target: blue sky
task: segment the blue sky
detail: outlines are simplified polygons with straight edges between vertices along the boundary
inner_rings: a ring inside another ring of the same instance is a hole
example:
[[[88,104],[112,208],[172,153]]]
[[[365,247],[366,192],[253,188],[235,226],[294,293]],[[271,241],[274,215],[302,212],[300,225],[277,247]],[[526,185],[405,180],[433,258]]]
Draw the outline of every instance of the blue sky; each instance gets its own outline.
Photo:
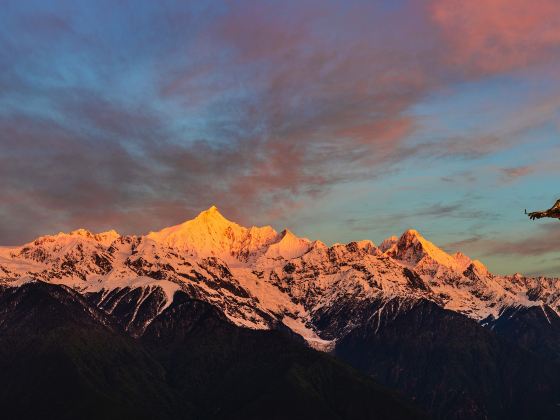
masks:
[[[245,224],[269,224],[330,243],[366,238],[378,241],[413,227],[448,251],[460,250],[486,263],[492,271],[560,275],[560,222],[530,222],[522,211],[548,208],[560,194],[558,186],[560,85],[560,6],[552,0],[491,0],[478,4],[456,0],[404,1],[299,1],[179,2],[49,1],[3,2],[0,24],[0,234],[2,244],[20,244],[42,234],[84,227],[97,231],[114,228],[124,233],[143,233],[185,220],[215,203],[227,217]]]

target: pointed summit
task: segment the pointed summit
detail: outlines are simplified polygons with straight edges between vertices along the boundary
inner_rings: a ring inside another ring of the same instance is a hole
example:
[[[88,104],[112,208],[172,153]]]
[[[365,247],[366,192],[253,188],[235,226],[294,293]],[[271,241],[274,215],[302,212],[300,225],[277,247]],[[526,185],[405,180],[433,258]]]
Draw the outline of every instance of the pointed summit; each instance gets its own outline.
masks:
[[[424,239],[423,237],[417,230],[413,229],[408,229],[401,235],[401,239],[404,238],[412,239],[416,239],[420,240]]]
[[[277,242],[270,245],[265,254],[268,258],[282,258],[287,260],[299,257],[309,251],[312,242],[305,238],[300,238],[295,235],[288,229],[284,229],[280,234],[281,239]]]
[[[291,241],[298,238],[290,231],[290,230],[286,228],[281,233],[282,240]]]
[[[402,261],[415,265],[423,261],[431,260],[441,265],[451,268],[457,268],[459,263],[457,259],[442,250],[431,242],[425,239],[417,230],[409,229],[403,233],[397,242],[394,248],[389,251],[393,257]]]
[[[73,236],[79,236],[91,238],[94,235],[88,230],[83,228],[79,228],[79,229],[74,230],[69,233],[68,234],[68,235]]]
[[[382,252],[386,252],[390,250],[391,248],[395,246],[399,239],[397,236],[391,236],[383,240],[379,246],[379,248]]]
[[[202,211],[199,215],[199,216],[204,214],[205,215],[217,215],[223,217],[219,211],[217,207],[218,206],[212,205],[206,210]]]
[[[107,246],[109,245],[115,240],[120,237],[119,233],[113,229],[108,231],[107,231],[96,234],[94,236],[97,241]]]
[[[232,223],[221,214],[216,206],[213,205],[207,209],[201,212],[196,216],[194,220],[198,221],[207,222],[211,221],[221,223]]]
[[[150,239],[168,246],[174,247],[195,257],[208,257],[212,256],[220,258],[227,262],[244,261],[266,245],[277,240],[278,234],[270,226],[246,228],[225,218],[215,205],[200,213],[193,219],[172,227],[165,228],[158,232],[152,232],[147,235]]]

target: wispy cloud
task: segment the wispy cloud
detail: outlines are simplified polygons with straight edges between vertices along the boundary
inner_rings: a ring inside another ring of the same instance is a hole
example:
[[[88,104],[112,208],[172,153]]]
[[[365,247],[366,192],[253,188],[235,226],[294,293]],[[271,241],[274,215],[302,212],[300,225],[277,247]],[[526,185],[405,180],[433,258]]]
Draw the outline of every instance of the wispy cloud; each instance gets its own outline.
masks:
[[[554,101],[520,116],[512,126],[485,133],[468,132],[451,136],[439,133],[414,139],[424,128],[422,119],[410,110],[445,87],[521,66],[544,55],[556,42],[555,31],[545,32],[531,23],[541,16],[518,5],[504,15],[517,28],[530,28],[530,37],[504,34],[505,25],[491,30],[500,2],[490,1],[491,18],[463,3],[405,1],[397,7],[386,1],[340,3],[319,1],[293,2],[208,2],[198,4],[138,2],[134,5],[100,1],[87,13],[69,3],[53,5],[42,2],[35,7],[11,2],[0,18],[0,190],[1,206],[0,237],[4,243],[17,243],[41,233],[85,225],[95,230],[113,226],[128,232],[141,232],[186,219],[202,208],[214,203],[240,222],[252,222],[258,215],[279,216],[300,209],[303,202],[324,197],[334,188],[358,181],[373,182],[400,171],[415,173],[440,162],[471,162],[504,151],[513,144],[510,134],[550,119],[559,103]],[[493,218],[491,213],[463,203],[417,198],[413,205],[416,217],[468,220]],[[503,179],[524,176],[520,167],[504,166]],[[519,58],[518,47],[528,43],[539,51]],[[475,183],[477,174],[459,169],[459,178]],[[473,28],[465,24],[454,10],[463,11],[473,23]],[[528,24],[518,24],[515,13],[529,14]],[[453,181],[453,174],[445,171],[438,179]],[[487,41],[495,38],[498,46],[486,51]],[[544,10],[554,12],[556,7],[543,0]],[[485,64],[491,57],[508,65]],[[406,218],[411,214],[397,210],[395,217]],[[413,170],[408,166],[411,158],[416,158]]]
[[[478,254],[489,256],[540,256],[560,251],[560,223],[551,222],[536,226],[534,234],[519,239],[497,238],[489,238],[484,235],[478,235],[452,243],[446,245],[446,248],[453,249],[475,249]]]
[[[531,174],[535,172],[535,167],[528,165],[513,167],[504,168],[500,168],[500,173],[501,171],[503,182],[511,182],[519,178],[521,178]]]
[[[532,66],[553,59],[560,44],[560,4],[554,0],[487,0],[483,2],[473,2],[458,0],[433,0],[431,5],[434,20],[441,28],[442,34],[449,46],[449,60],[450,64],[462,67],[465,71],[473,73],[494,73]]]
[[[467,221],[472,222],[481,220],[490,221],[497,218],[498,214],[484,210],[480,210],[472,207],[470,199],[466,199],[445,204],[439,203],[426,206],[416,205],[412,207],[407,211],[398,211],[388,214],[380,214],[367,218],[356,219],[352,218],[347,219],[346,222],[350,229],[357,231],[364,231],[370,229],[375,226],[396,226],[406,224],[413,219],[437,218],[452,219]]]

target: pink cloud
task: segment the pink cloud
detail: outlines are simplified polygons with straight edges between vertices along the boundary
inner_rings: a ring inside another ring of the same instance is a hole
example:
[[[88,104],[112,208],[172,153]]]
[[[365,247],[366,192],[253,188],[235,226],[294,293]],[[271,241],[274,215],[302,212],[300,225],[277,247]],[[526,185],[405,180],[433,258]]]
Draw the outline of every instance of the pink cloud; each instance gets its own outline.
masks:
[[[484,73],[495,73],[525,67],[537,62],[546,61],[558,53],[560,46],[560,3],[556,0],[492,0],[476,1],[454,0],[433,0],[431,10],[433,19],[441,29],[444,39],[449,45],[449,60],[455,65],[464,67],[467,72]]]
[[[526,165],[524,166],[501,168],[500,170],[502,174],[504,182],[510,182],[534,173],[536,168],[534,166]]]

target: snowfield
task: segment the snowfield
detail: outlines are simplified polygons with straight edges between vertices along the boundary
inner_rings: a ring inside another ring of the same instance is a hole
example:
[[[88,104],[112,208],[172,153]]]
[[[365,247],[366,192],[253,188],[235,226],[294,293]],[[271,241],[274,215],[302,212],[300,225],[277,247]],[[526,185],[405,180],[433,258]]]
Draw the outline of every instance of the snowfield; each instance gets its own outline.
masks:
[[[374,303],[380,307],[374,314],[381,323],[384,303],[396,300],[403,304],[425,299],[479,321],[497,318],[505,308],[531,306],[548,307],[560,313],[560,279],[556,278],[492,275],[483,264],[460,253],[449,255],[414,230],[384,240],[379,247],[367,240],[329,246],[321,242],[298,237],[287,229],[279,233],[269,226],[246,228],[224,218],[214,206],[190,221],[142,236],[122,236],[114,231],[95,234],[83,229],[42,237],[20,247],[0,247],[0,283],[6,287],[17,287],[27,282],[40,281],[65,285],[95,300],[96,304],[108,313],[128,307],[128,327],[136,334],[141,334],[154,317],[170,305],[177,290],[216,306],[233,324],[254,329],[268,329],[282,324],[301,336],[314,348],[329,351],[337,340],[353,328],[351,319],[346,325],[324,327],[326,316],[342,308],[350,310]]]

